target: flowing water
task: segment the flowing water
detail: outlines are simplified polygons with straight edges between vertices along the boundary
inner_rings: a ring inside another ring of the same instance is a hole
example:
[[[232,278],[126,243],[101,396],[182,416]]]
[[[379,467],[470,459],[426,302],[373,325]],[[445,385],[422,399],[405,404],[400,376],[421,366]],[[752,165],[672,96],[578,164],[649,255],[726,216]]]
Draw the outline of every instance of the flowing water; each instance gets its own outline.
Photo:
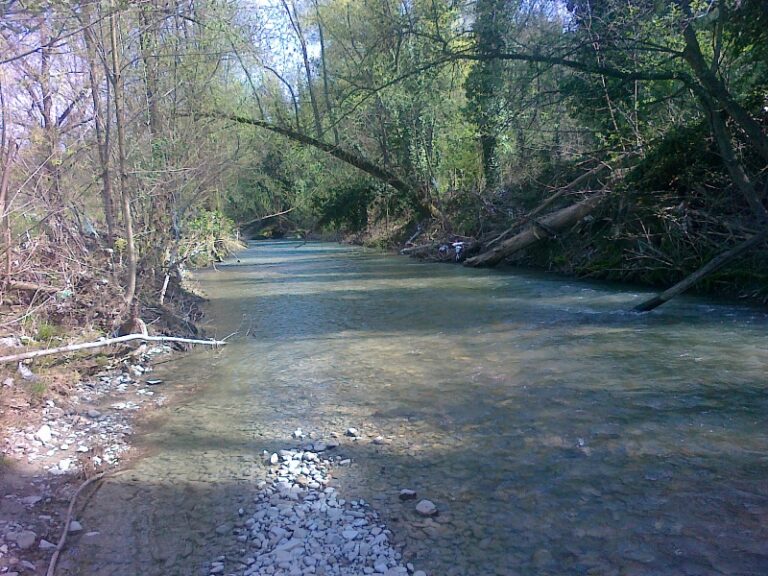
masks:
[[[340,447],[355,462],[337,479],[341,493],[364,497],[380,510],[404,547],[404,556],[430,575],[768,575],[768,318],[763,311],[682,298],[647,316],[625,312],[649,294],[518,271],[482,271],[428,264],[332,244],[257,243],[230,261],[198,276],[211,301],[209,311],[219,337],[237,331],[221,352],[195,352],[156,371],[173,386],[198,385],[200,392],[168,412],[163,422],[141,440],[151,453],[98,491],[83,518],[87,527],[101,532],[74,543],[65,562],[69,574],[122,575],[201,574],[206,561],[231,549],[231,535],[214,531],[250,501],[254,484],[266,474],[259,453],[288,446],[295,427],[327,435],[357,426],[366,438]],[[410,488],[439,505],[437,519],[417,518],[411,502],[399,502],[399,489]]]

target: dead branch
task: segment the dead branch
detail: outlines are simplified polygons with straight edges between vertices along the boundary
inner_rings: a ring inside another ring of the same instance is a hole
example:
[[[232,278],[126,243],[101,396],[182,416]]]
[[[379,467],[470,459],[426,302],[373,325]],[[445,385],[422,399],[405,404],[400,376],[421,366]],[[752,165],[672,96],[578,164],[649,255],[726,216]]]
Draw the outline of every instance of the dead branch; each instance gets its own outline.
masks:
[[[262,221],[283,215],[288,213],[294,210],[294,207],[275,213],[265,216],[256,218],[251,220],[244,223],[239,224],[240,227],[247,227]]]
[[[142,334],[131,334],[127,335],[93,342],[75,344],[54,348],[33,351],[7,356],[0,357],[0,364],[21,361],[28,359],[57,354],[95,348],[137,340],[153,342],[177,342],[181,343],[214,346],[221,346],[226,344],[226,342],[217,340],[205,340],[163,336],[149,336]]]

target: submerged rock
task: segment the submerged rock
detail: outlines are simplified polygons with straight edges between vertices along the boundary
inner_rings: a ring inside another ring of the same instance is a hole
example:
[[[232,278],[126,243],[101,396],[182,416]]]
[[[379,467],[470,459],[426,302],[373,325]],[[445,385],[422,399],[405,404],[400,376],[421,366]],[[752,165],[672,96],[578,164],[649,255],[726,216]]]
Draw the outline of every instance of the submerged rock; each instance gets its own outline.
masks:
[[[414,500],[417,496],[417,491],[410,489],[402,489],[399,494],[399,499],[403,501]]]
[[[438,510],[436,505],[432,501],[424,499],[417,504],[415,509],[418,514],[422,516],[429,517],[434,516],[438,514]]]

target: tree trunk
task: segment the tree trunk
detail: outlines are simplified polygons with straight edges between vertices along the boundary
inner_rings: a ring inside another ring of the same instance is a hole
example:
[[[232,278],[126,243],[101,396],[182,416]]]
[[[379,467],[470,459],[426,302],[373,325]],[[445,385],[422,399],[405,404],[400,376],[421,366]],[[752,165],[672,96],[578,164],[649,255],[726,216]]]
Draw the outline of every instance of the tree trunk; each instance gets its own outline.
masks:
[[[123,114],[124,94],[122,72],[117,40],[119,23],[119,16],[113,0],[112,7],[113,12],[110,16],[110,34],[112,57],[112,68],[111,79],[113,86],[113,96],[115,112],[115,122],[118,139],[118,163],[120,174],[120,192],[122,203],[123,221],[126,238],[127,278],[124,297],[127,305],[131,305],[135,296],[137,269],[137,259],[135,249],[131,208],[131,200],[127,180],[128,180],[125,149],[125,130]]]
[[[635,307],[634,310],[640,312],[647,312],[652,310],[686,291],[702,279],[718,270],[747,251],[768,239],[768,229],[764,229],[763,231],[751,237],[729,250],[721,254],[693,273],[667,290]]]
[[[314,4],[317,21],[320,50],[321,57],[324,97],[327,112],[331,123],[335,146],[340,144],[338,129],[336,125],[336,120],[330,95],[327,64],[325,46],[324,34],[322,22],[320,15],[318,0],[314,0]]]
[[[322,128],[320,115],[316,97],[314,91],[312,79],[311,68],[308,55],[308,50],[294,0],[291,0],[290,8],[285,0],[281,0],[283,6],[287,14],[298,39],[304,68],[313,116],[315,131],[315,135],[318,140],[322,140]]]
[[[732,96],[723,82],[706,63],[693,24],[693,18],[689,0],[681,0],[680,4],[688,21],[683,26],[683,35],[685,42],[683,57],[689,65],[696,78],[704,89],[728,114],[744,132],[749,141],[764,160],[768,163],[768,138],[758,122]]]
[[[708,115],[708,118],[713,135],[720,151],[723,162],[732,180],[747,202],[750,208],[760,222],[764,224],[768,223],[768,213],[759,196],[751,179],[738,159],[735,151],[724,120],[711,98],[704,90],[699,90],[699,97]]]
[[[545,238],[551,237],[553,232],[558,232],[575,224],[603,203],[608,196],[607,192],[601,192],[571,206],[559,210],[544,217],[539,221],[534,221],[523,231],[493,248],[465,261],[465,265],[471,267],[492,267],[511,255]]]
[[[10,197],[8,193],[10,178],[10,171],[16,152],[16,147],[11,145],[5,141],[5,134],[3,134],[2,142],[0,142],[0,156],[2,159],[2,174],[0,177],[0,209],[1,213],[0,224],[2,228],[2,238],[4,246],[5,258],[3,278],[3,285],[10,282],[12,266],[12,236],[10,224]],[[3,99],[3,106],[2,115],[5,122],[5,104]]]
[[[321,141],[294,130],[274,125],[268,122],[234,115],[210,113],[198,113],[193,116],[198,119],[207,118],[226,120],[259,127],[286,137],[299,143],[319,149],[344,162],[388,184],[399,191],[408,194],[416,194],[416,188],[396,175],[382,168],[370,161],[338,146]]]
[[[109,133],[108,126],[105,122],[106,111],[102,103],[99,91],[101,81],[98,72],[99,68],[97,50],[98,41],[93,29],[94,21],[89,2],[85,2],[82,6],[82,13],[84,17],[84,36],[89,74],[90,88],[93,106],[94,126],[98,155],[101,168],[102,187],[101,192],[103,208],[107,230],[107,240],[109,245],[113,244],[115,232],[115,214],[111,164],[109,149]]]
[[[501,118],[504,66],[502,61],[490,56],[504,49],[505,14],[504,0],[479,0],[475,7],[475,21],[473,28],[480,54],[489,58],[477,62],[464,83],[469,103],[469,110],[478,129],[479,141],[482,157],[482,165],[485,187],[490,190],[496,190],[501,184],[501,168],[498,149],[498,137],[501,131]]]

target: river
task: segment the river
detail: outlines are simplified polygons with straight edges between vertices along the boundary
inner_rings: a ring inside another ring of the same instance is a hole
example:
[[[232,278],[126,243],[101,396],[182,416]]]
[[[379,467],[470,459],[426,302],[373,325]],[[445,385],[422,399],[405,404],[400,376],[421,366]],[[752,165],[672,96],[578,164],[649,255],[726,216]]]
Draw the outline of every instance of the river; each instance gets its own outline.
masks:
[[[286,447],[295,428],[324,435],[357,427],[365,438],[341,447],[354,461],[336,480],[340,492],[364,498],[380,511],[404,548],[404,556],[431,575],[768,575],[768,318],[762,310],[683,297],[646,316],[626,311],[649,295],[631,288],[579,282],[537,273],[463,269],[331,244],[254,243],[236,258],[196,276],[209,298],[210,331],[221,337],[236,332],[223,350],[194,352],[155,371],[172,387],[197,386],[199,392],[167,411],[162,421],[138,441],[148,452],[126,473],[107,482],[92,499],[82,521],[97,533],[73,543],[63,564],[67,575],[200,575],[206,562],[220,553],[237,553],[236,545],[214,531],[250,500],[255,484],[266,475],[261,453]],[[440,516],[423,520],[397,494],[406,487],[437,503]]]

